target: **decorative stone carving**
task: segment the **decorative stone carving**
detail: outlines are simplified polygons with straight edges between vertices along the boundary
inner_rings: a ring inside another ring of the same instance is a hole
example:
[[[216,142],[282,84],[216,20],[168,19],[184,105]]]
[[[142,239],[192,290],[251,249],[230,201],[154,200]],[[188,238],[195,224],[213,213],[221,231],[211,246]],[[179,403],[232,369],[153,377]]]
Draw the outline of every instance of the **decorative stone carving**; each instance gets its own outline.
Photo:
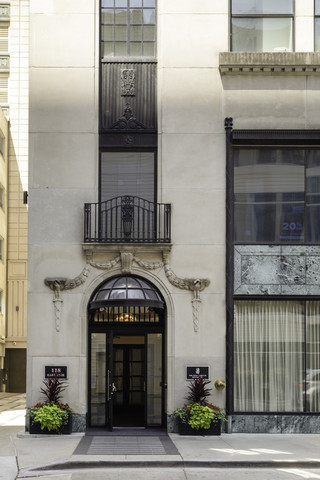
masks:
[[[103,270],[110,270],[116,266],[121,261],[121,269],[123,274],[131,274],[133,263],[135,263],[144,269],[149,270],[164,268],[165,273],[168,280],[171,284],[178,288],[188,290],[193,292],[192,304],[193,318],[193,324],[195,333],[199,330],[200,310],[201,302],[200,293],[210,284],[210,280],[197,278],[178,278],[171,269],[169,262],[169,253],[162,251],[163,261],[155,262],[149,262],[142,260],[136,256],[133,248],[123,248],[119,255],[107,262],[102,263],[98,262],[94,262],[90,255],[87,258],[87,265],[77,277],[70,279],[58,277],[54,278],[46,278],[45,283],[54,293],[54,297],[53,301],[55,309],[56,330],[59,331],[61,322],[62,306],[63,301],[61,297],[61,291],[76,288],[85,282],[88,276],[91,267]]]
[[[89,272],[89,268],[87,265],[78,276],[73,279],[61,278],[62,277],[52,278],[46,278],[44,282],[54,293],[54,297],[53,301],[55,312],[55,321],[56,331],[59,332],[61,323],[62,307],[63,301],[60,292],[64,290],[67,290],[75,288],[79,286],[85,282],[88,276]]]
[[[121,255],[121,259],[122,273],[125,274],[131,274],[132,269],[132,265],[133,259],[134,258],[132,253],[126,252],[122,252]]]
[[[121,96],[135,96],[135,69],[121,69]]]
[[[120,119],[111,126],[111,129],[130,130],[144,129],[147,127],[140,122],[135,118],[131,105],[127,102],[124,108],[123,114],[124,115],[120,117]]]

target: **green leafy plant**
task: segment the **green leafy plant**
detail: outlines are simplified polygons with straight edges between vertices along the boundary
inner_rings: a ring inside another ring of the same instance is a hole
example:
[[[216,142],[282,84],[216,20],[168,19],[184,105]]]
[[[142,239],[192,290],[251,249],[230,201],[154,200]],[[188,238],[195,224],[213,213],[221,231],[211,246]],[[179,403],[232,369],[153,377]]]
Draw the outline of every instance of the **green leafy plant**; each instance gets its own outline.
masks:
[[[33,413],[31,415],[32,423],[36,422],[40,423],[41,430],[47,428],[48,431],[56,431],[58,432],[63,425],[67,424],[68,420],[68,412],[65,410],[63,410],[53,403],[49,403],[51,404],[44,405],[37,409],[33,409]]]
[[[189,412],[189,418],[188,422],[191,427],[198,430],[199,428],[205,429],[209,429],[211,424],[214,419],[214,412],[210,407],[201,405],[197,403],[188,405]]]

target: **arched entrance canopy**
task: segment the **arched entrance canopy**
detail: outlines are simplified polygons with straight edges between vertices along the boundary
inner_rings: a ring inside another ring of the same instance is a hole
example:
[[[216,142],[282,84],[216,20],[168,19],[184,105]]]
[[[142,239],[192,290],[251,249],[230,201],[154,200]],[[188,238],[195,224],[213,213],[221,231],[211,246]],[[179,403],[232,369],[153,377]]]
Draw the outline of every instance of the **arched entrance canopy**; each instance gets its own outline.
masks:
[[[155,287],[145,280],[137,277],[125,276],[108,279],[98,290],[95,294],[89,306],[90,310],[93,310],[117,305],[144,306],[164,310],[164,303]]]

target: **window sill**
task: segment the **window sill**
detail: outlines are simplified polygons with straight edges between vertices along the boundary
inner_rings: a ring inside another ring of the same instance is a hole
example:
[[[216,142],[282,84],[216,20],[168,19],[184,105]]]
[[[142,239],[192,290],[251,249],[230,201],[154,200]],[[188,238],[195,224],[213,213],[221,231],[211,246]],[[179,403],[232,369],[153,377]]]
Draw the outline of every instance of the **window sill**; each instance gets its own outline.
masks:
[[[221,52],[219,55],[219,67],[221,75],[250,75],[254,74],[265,75],[281,75],[285,74],[294,75],[320,75],[320,52],[272,52],[268,53],[264,52]]]

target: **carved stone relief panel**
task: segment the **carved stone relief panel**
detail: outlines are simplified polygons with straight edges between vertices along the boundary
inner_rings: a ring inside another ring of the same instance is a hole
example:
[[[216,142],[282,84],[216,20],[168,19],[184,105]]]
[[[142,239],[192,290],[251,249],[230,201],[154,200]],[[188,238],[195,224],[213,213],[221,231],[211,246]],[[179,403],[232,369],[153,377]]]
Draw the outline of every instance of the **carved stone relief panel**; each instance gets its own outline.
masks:
[[[234,251],[234,294],[261,295],[320,295],[320,247],[316,246],[278,246],[236,245]]]

